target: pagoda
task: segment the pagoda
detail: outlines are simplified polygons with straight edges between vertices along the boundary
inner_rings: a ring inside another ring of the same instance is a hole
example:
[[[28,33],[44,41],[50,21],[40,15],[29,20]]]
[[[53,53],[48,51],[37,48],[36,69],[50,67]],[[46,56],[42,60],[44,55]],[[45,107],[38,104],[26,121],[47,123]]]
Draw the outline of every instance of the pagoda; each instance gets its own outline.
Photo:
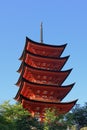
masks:
[[[37,115],[42,119],[44,115],[45,110],[48,108],[55,108],[58,113],[58,115],[63,114],[65,114],[70,111],[75,104],[77,100],[76,100],[69,102],[62,102],[62,101],[64,98],[70,91],[74,85],[76,83],[74,83],[67,85],[62,85],[63,83],[69,75],[72,70],[73,69],[66,70],[62,70],[63,67],[67,61],[69,57],[70,56],[62,57],[61,56],[67,44],[59,45],[51,45],[43,43],[42,34],[42,28],[41,30],[41,42],[36,42],[26,37],[26,40],[24,49],[20,58],[21,62],[21,64],[18,70],[18,71],[20,74],[20,76],[16,84],[19,88],[19,89],[15,97],[15,100],[20,101],[24,108],[29,111],[32,115],[32,116],[36,116]]]

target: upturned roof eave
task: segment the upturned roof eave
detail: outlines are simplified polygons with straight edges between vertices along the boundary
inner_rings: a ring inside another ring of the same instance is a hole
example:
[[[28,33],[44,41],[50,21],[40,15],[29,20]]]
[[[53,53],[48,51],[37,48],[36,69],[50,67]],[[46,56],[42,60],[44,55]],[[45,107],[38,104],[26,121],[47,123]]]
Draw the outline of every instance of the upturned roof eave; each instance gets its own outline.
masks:
[[[73,104],[71,103],[75,104],[78,100],[78,99],[72,101],[66,102],[45,102],[45,100],[43,101],[32,100],[23,96],[24,95],[20,95],[22,100],[29,101],[37,103],[49,104],[47,103],[52,104],[56,104],[54,105],[59,104],[63,105],[66,104]]]
[[[47,72],[45,73],[49,72],[54,73],[62,72],[60,73],[69,72],[70,73],[71,72],[73,68],[66,70],[61,70],[63,71],[57,70],[59,71],[55,70],[47,70],[40,68],[35,68],[25,63],[24,62],[24,66],[32,69],[38,71]]]
[[[61,47],[64,47],[65,48],[67,44],[68,43],[66,43],[62,45],[54,45],[43,43],[37,42],[33,40],[32,40],[26,36],[26,44],[28,41],[34,43],[32,44],[37,44],[41,46],[46,46],[55,48],[59,47],[57,48]]]
[[[67,60],[70,56],[70,55],[62,57],[52,57],[44,56],[36,54],[33,54],[32,52],[25,50],[24,50],[22,55],[19,59],[19,60],[23,60],[24,55],[28,54],[27,53],[32,56],[39,58],[41,58],[45,59],[45,58],[49,60],[50,59],[56,60],[61,59],[63,59],[67,58]],[[22,58],[21,59],[21,57],[22,57]]]
[[[34,41],[27,37],[26,38],[25,45],[21,56],[20,56],[19,60],[22,60],[23,58],[23,56],[27,46],[27,43],[30,42],[34,44],[39,45],[43,47],[48,46],[46,47],[57,48],[55,49],[59,48],[64,47],[65,50],[65,48],[67,44],[68,43],[66,43],[62,45],[51,45],[43,43],[41,43]]]
[[[36,88],[37,89],[37,86],[40,87],[39,89],[43,87],[50,89],[50,90],[52,89],[53,90],[53,89],[56,89],[57,92],[59,90],[61,89],[61,93],[62,91],[66,91],[65,89],[67,89],[67,91],[66,94],[64,94],[64,96],[62,96],[62,98],[60,100],[62,100],[70,91],[73,87],[74,86],[74,83],[69,85],[67,85],[67,87],[58,87],[56,86],[55,88],[54,86],[46,86],[45,85],[41,87],[40,85],[38,85],[36,86],[36,84],[33,84],[33,86],[30,88],[29,89],[32,89],[33,90],[33,88]],[[25,81],[22,80],[21,84],[18,91],[14,99],[17,100],[20,95],[21,92],[23,87],[23,85]],[[31,86],[32,84],[29,84]],[[28,87],[25,88],[28,89]],[[33,87],[33,88],[32,87]]]

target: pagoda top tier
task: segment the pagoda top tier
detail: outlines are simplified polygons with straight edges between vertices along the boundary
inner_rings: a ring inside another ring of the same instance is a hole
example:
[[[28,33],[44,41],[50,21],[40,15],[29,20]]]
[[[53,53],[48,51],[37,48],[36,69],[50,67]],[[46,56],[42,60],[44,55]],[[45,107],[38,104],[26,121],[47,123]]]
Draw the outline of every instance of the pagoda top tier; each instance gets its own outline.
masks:
[[[43,43],[36,42],[32,40],[27,37],[26,36],[26,41],[24,49],[22,54],[20,58],[21,59],[22,59],[25,51],[27,51],[40,56],[44,56],[49,57],[56,58],[60,57],[65,48],[67,44],[56,46],[58,45],[51,45]]]

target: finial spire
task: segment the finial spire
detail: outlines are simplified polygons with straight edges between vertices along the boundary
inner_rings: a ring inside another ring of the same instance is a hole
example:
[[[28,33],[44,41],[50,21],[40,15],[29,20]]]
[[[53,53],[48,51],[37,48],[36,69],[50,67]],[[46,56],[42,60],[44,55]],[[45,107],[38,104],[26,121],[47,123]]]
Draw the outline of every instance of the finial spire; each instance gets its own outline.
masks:
[[[43,23],[41,21],[40,30],[40,42],[43,43]]]

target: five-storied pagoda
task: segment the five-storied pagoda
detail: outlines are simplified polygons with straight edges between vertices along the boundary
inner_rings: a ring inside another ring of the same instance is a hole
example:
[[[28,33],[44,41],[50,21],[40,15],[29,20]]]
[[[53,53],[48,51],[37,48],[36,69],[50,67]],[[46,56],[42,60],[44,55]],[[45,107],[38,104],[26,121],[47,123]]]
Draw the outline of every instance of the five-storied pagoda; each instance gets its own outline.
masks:
[[[67,85],[62,85],[63,83],[70,73],[72,69],[66,70],[65,71],[63,70],[62,69],[69,57],[70,56],[62,57],[61,56],[67,44],[57,46],[55,45],[50,45],[43,43],[43,36],[42,23],[41,25],[41,36],[40,43],[32,40],[27,37],[26,36],[26,41],[24,49],[20,59],[22,62],[18,71],[20,74],[20,76],[16,84],[18,87],[19,85],[19,89],[15,97],[16,100],[21,102],[24,108],[28,110],[32,115],[33,116],[38,115],[42,120],[45,110],[48,108],[55,108],[59,115],[60,114],[64,114],[70,111],[75,104],[77,100],[76,100],[69,102],[61,102],[63,99],[70,91],[74,85],[74,83]]]

